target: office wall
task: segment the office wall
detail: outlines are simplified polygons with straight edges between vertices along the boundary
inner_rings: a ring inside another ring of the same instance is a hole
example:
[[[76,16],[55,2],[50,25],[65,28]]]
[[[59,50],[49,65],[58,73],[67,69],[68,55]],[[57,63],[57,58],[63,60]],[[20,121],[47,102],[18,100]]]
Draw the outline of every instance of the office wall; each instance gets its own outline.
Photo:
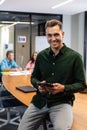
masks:
[[[29,37],[30,39],[29,34],[29,30],[28,25],[16,25],[15,36],[15,45],[16,57],[16,61],[20,67],[21,66],[24,70],[24,66],[25,67],[27,63],[30,58],[29,55],[30,57],[29,53],[30,55],[30,44],[29,41],[30,41]],[[26,41],[25,42],[21,41],[18,40],[19,35],[20,36],[22,36],[26,37]]]
[[[85,13],[83,13],[85,12],[74,15],[71,16],[67,15],[69,16],[65,15],[63,17],[63,28],[65,32],[65,37],[67,38],[64,38],[64,42],[67,43],[68,41],[68,44],[71,48],[75,50],[81,54],[84,61],[84,58],[87,58],[85,57],[84,56],[84,29],[85,17]],[[86,78],[87,76],[87,63],[86,66],[86,72],[85,70],[86,74]]]
[[[69,15],[63,15],[63,27],[64,35],[65,35],[63,39],[63,41],[67,46],[71,47],[71,16]]]
[[[8,50],[13,50],[14,46],[14,27],[13,26],[9,27],[9,24],[1,24],[0,29],[0,61],[4,59],[6,56],[7,49]]]
[[[72,18],[71,30],[72,28],[71,32],[72,36],[71,40],[72,46],[71,47],[78,51],[83,57],[84,59],[84,13],[79,13],[81,14],[73,15]]]
[[[65,37],[63,41],[66,43],[68,43],[69,46],[73,49],[79,52],[82,56],[84,59],[84,13],[85,12],[74,15],[70,16],[71,15],[63,15],[63,29],[65,33]]]

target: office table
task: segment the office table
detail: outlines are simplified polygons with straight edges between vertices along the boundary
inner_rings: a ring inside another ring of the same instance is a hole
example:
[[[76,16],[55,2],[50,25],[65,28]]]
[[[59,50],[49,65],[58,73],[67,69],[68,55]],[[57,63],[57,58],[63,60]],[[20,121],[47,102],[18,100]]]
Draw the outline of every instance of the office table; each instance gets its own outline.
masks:
[[[27,106],[29,106],[30,103],[32,98],[35,94],[35,92],[27,93],[22,92],[16,89],[17,86],[22,86],[31,85],[30,80],[30,76],[32,75],[29,74],[25,75],[27,74],[19,75],[14,75],[4,74],[2,77],[2,81],[6,89],[15,97],[20,101]]]
[[[5,87],[10,93],[20,101],[26,105],[27,107],[30,103],[32,98],[35,94],[35,92],[29,93],[24,93],[16,89],[16,86],[31,85],[30,81],[30,77],[31,75],[29,74],[27,75],[16,75],[18,76],[4,75],[2,76],[2,80]],[[72,130],[86,130],[87,128],[87,94],[85,94],[77,93],[76,95],[75,93],[76,99],[74,103],[73,110],[74,116],[74,120]]]

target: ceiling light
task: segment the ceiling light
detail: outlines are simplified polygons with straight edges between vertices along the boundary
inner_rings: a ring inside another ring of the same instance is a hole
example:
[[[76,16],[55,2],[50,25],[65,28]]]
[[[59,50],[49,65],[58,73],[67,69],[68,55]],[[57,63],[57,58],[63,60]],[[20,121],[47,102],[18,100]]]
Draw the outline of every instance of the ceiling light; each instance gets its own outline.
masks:
[[[8,28],[20,23],[19,20],[18,22],[14,22],[14,23],[7,26]]]
[[[32,24],[32,25],[36,23],[32,22],[24,22],[16,21],[18,22],[10,21],[1,21],[0,23],[5,24],[11,24],[11,23],[15,25],[15,23],[18,24],[18,23],[23,24]]]
[[[4,3],[5,0],[0,0],[0,5]]]
[[[54,9],[64,5],[69,3],[73,1],[74,0],[67,0],[63,2],[52,7],[52,9]]]

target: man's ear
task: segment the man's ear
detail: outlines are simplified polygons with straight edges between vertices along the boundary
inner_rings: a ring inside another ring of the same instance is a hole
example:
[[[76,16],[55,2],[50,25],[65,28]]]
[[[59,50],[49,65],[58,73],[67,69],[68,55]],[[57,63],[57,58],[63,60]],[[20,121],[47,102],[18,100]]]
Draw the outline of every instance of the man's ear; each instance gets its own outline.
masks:
[[[62,38],[64,38],[64,34],[66,33],[62,32]]]

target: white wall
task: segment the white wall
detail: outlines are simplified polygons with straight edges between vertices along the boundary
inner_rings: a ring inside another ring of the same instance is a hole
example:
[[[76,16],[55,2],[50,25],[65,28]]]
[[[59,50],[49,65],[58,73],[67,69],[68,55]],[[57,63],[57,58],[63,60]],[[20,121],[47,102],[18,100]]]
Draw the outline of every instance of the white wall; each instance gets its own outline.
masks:
[[[83,12],[84,13],[80,13],[75,15],[69,16],[70,15],[66,16],[68,15],[63,15],[63,30],[65,31],[65,35],[64,42],[67,43],[68,42],[71,48],[75,50],[81,54],[83,59],[84,59],[84,27],[85,13]],[[87,76],[87,69],[86,71],[86,78]]]
[[[44,49],[49,47],[49,42],[48,44],[46,36],[36,36],[35,39],[35,50],[36,52],[40,52],[40,51],[44,50]]]
[[[63,25],[64,37],[63,41],[67,46],[71,47],[71,16],[69,15],[63,15]]]
[[[73,16],[67,15],[63,15],[63,29],[65,33],[65,37],[63,41],[64,41],[64,42],[69,44],[71,48],[79,52],[82,56],[83,58],[84,56],[83,52],[84,50],[84,13],[78,13],[80,14],[72,15]]]
[[[80,13],[79,16],[79,22],[77,23],[79,23],[78,27],[79,25],[78,32],[79,32],[78,37],[78,44],[79,42],[78,47],[79,53],[84,54],[84,22],[85,18],[84,13]],[[83,56],[84,58],[84,55]]]

